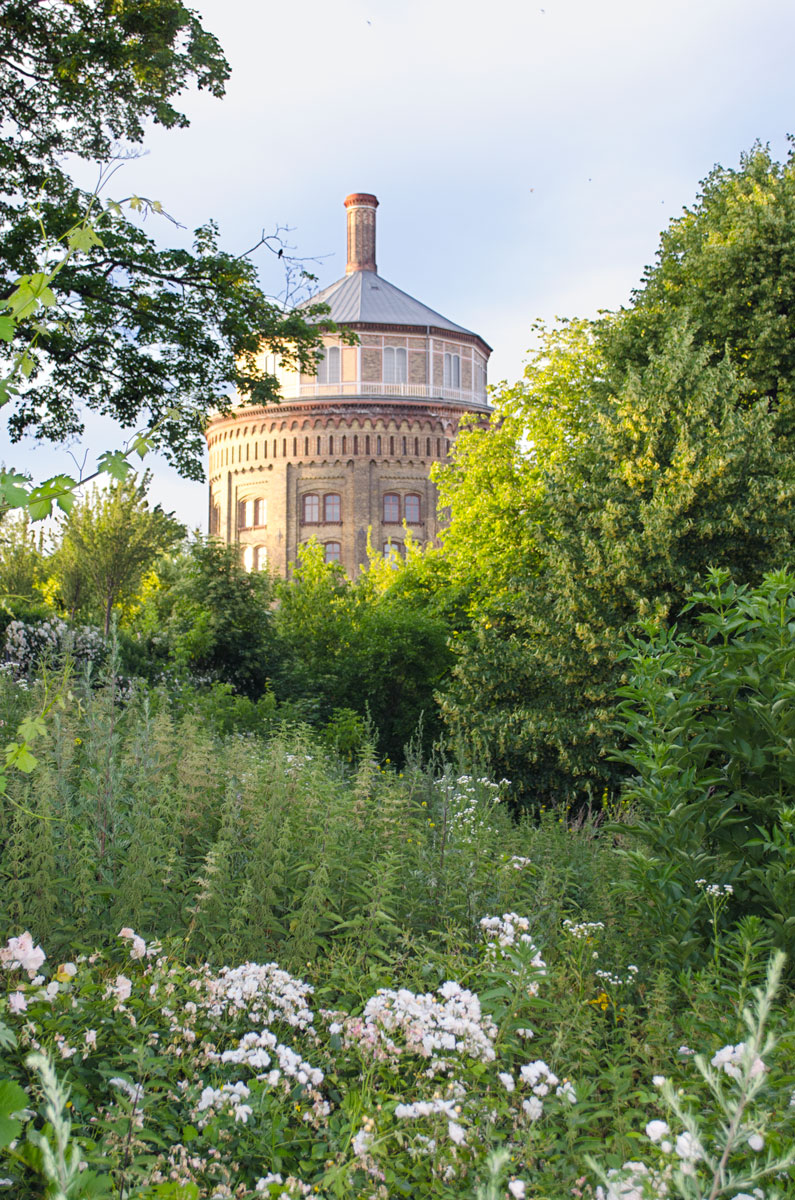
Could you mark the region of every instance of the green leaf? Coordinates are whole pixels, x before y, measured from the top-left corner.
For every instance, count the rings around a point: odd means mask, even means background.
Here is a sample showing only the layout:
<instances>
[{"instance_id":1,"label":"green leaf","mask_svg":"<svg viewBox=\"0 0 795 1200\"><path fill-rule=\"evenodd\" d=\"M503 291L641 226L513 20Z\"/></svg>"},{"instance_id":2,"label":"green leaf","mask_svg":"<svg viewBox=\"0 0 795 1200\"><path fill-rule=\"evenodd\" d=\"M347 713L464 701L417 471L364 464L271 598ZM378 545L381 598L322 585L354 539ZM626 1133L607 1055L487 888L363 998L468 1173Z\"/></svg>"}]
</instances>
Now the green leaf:
<instances>
[{"instance_id":1,"label":"green leaf","mask_svg":"<svg viewBox=\"0 0 795 1200\"><path fill-rule=\"evenodd\" d=\"M10 342L13 338L16 326L12 316L0 316L0 341Z\"/></svg>"},{"instance_id":2,"label":"green leaf","mask_svg":"<svg viewBox=\"0 0 795 1200\"><path fill-rule=\"evenodd\" d=\"M27 1107L29 1102L28 1094L14 1080L5 1079L0 1082L0 1148L3 1148L19 1136L22 1128L22 1121L15 1116Z\"/></svg>"},{"instance_id":3,"label":"green leaf","mask_svg":"<svg viewBox=\"0 0 795 1200\"><path fill-rule=\"evenodd\" d=\"M35 769L38 760L30 751L27 745L23 743L11 742L6 745L5 750L6 766L12 766L25 773L30 773Z\"/></svg>"},{"instance_id":4,"label":"green leaf","mask_svg":"<svg viewBox=\"0 0 795 1200\"><path fill-rule=\"evenodd\" d=\"M98 469L102 472L107 473L114 479L118 481L124 480L130 473L132 468L125 455L122 451L108 451L99 456L98 463Z\"/></svg>"},{"instance_id":5,"label":"green leaf","mask_svg":"<svg viewBox=\"0 0 795 1200\"><path fill-rule=\"evenodd\" d=\"M70 250L78 252L86 252L95 246L102 246L103 244L96 232L90 226L86 225L80 227L69 234L67 241Z\"/></svg>"}]
</instances>

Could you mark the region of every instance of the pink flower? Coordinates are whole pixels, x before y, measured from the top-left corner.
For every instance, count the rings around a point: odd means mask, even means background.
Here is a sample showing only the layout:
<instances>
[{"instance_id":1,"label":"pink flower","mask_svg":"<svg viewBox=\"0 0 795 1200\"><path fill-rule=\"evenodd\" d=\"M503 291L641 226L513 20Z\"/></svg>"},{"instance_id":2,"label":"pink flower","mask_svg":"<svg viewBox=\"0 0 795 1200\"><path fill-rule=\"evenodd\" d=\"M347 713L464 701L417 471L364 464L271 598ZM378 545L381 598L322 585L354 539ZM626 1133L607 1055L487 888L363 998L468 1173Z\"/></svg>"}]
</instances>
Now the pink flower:
<instances>
[{"instance_id":1,"label":"pink flower","mask_svg":"<svg viewBox=\"0 0 795 1200\"><path fill-rule=\"evenodd\" d=\"M26 931L17 938L13 937L9 939L6 947L0 948L0 962L7 971L18 967L29 972L30 978L34 976L46 958L44 951L40 947L35 947L30 933Z\"/></svg>"},{"instance_id":2,"label":"pink flower","mask_svg":"<svg viewBox=\"0 0 795 1200\"><path fill-rule=\"evenodd\" d=\"M17 991L10 994L8 998L9 1010L13 1013L20 1013L25 1011L28 1005L28 1001L23 993Z\"/></svg>"}]
</instances>

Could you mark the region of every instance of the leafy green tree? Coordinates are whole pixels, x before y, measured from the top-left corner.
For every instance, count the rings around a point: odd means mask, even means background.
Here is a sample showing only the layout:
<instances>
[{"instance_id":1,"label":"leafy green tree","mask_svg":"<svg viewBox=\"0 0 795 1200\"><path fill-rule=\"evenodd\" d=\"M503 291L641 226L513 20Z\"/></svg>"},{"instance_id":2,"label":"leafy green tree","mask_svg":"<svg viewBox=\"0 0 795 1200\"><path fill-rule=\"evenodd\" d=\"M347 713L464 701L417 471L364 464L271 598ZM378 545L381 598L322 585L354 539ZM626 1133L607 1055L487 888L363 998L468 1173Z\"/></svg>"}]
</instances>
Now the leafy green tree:
<instances>
[{"instance_id":1,"label":"leafy green tree","mask_svg":"<svg viewBox=\"0 0 795 1200\"><path fill-rule=\"evenodd\" d=\"M615 388L628 369L640 369L660 351L672 321L686 315L696 346L708 348L713 364L727 353L737 373L742 396L752 401L765 395L782 409L782 428L789 433L795 385L795 150L782 165L773 159L768 147L756 144L735 169L717 166L703 182L697 201L663 231L654 265L648 268L630 306L603 327L608 387Z\"/></svg>"},{"instance_id":2,"label":"leafy green tree","mask_svg":"<svg viewBox=\"0 0 795 1200\"><path fill-rule=\"evenodd\" d=\"M453 683L444 699L444 712L450 728L469 741L479 755L524 788L527 798L561 798L616 784L622 769L610 760L616 689L622 682L621 650L626 635L644 619L675 619L687 596L714 564L729 569L738 581L757 583L770 565L788 560L795 540L795 467L778 433L778 417L766 401L741 400L741 387L727 358L712 366L708 349L695 347L689 328L674 325L662 350L638 376L630 376L612 403L594 399L590 419L573 447L547 463L542 485L527 513L534 551L530 558L517 557L512 594L484 608L471 636L460 645Z\"/></svg>"},{"instance_id":3,"label":"leafy green tree","mask_svg":"<svg viewBox=\"0 0 795 1200\"><path fill-rule=\"evenodd\" d=\"M400 566L394 569L376 558L376 566L353 583L346 579L338 564L324 564L320 545L306 545L290 580L278 584L274 628L279 648L279 668L273 684L279 701L310 701L320 724L332 721L343 709L373 720L380 752L397 762L421 723L427 746L439 731L438 709L435 694L450 667L449 624L419 588L406 585Z\"/></svg>"},{"instance_id":4,"label":"leafy green tree","mask_svg":"<svg viewBox=\"0 0 795 1200\"><path fill-rule=\"evenodd\" d=\"M41 595L37 591L36 585L42 582L46 574L46 564L41 535L34 533L28 512L6 514L0 523L0 594L3 600L13 603L19 601L41 601Z\"/></svg>"},{"instance_id":5,"label":"leafy green tree","mask_svg":"<svg viewBox=\"0 0 795 1200\"><path fill-rule=\"evenodd\" d=\"M81 607L100 612L105 634L109 633L113 609L121 602L132 598L140 585L144 574L162 554L174 548L185 536L185 528L158 506L150 508L146 498L146 477L139 483L131 479L115 483L105 490L96 489L82 501L74 506L64 524L61 544L53 559L56 577L63 586L64 602L73 614Z\"/></svg>"},{"instance_id":6,"label":"leafy green tree","mask_svg":"<svg viewBox=\"0 0 795 1200\"><path fill-rule=\"evenodd\" d=\"M136 629L156 648L164 646L171 661L198 677L231 685L238 692L253 699L262 695L274 670L274 644L271 630L272 618L273 583L266 572L248 573L242 565L238 547L225 545L215 540L196 537L181 557L162 564L158 587L148 599L135 623Z\"/></svg>"},{"instance_id":7,"label":"leafy green tree","mask_svg":"<svg viewBox=\"0 0 795 1200\"><path fill-rule=\"evenodd\" d=\"M85 229L80 254L58 274L58 303L36 320L21 321L4 352L7 358L28 347L30 354L8 423L13 440L26 433L57 440L82 431L81 411L86 407L114 416L124 427L157 424L156 440L184 475L202 478L204 416L212 406L224 406L231 385L256 402L274 398L277 381L260 370L256 360L263 341L293 361L312 362L320 333L310 319L322 310L288 312L261 292L253 262L221 250L212 223L197 231L193 250L161 249L112 202L98 207L91 231ZM40 271L54 241L70 230L92 201L74 185L65 166L71 154L107 167L117 153L116 140L140 144L149 119L171 128L188 123L173 101L191 82L221 97L229 69L216 40L180 0L59 0L4 0L0 25L0 99L4 115L0 149L0 294L7 294L19 278ZM133 196L130 206L141 209L145 203Z\"/></svg>"}]
</instances>

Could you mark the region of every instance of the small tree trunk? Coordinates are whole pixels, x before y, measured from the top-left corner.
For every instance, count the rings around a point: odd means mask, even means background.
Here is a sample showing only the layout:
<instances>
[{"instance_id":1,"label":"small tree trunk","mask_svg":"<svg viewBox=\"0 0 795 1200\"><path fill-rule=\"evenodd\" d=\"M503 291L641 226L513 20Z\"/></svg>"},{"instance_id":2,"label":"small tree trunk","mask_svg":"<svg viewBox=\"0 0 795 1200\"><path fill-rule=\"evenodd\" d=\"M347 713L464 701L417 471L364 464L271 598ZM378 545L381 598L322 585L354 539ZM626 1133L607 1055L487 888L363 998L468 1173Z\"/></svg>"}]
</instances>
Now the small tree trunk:
<instances>
[{"instance_id":1,"label":"small tree trunk","mask_svg":"<svg viewBox=\"0 0 795 1200\"><path fill-rule=\"evenodd\" d=\"M107 595L105 611L104 635L106 639L109 634L114 596L112 593Z\"/></svg>"}]
</instances>

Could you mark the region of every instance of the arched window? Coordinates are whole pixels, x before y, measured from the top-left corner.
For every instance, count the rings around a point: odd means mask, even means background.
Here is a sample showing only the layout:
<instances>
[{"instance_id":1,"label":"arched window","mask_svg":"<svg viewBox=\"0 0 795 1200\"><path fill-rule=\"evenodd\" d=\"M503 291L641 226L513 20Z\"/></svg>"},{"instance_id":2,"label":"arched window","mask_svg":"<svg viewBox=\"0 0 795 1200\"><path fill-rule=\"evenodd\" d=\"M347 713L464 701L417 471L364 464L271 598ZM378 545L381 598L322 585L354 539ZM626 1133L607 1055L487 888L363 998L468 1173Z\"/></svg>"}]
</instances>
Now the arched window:
<instances>
[{"instance_id":1,"label":"arched window","mask_svg":"<svg viewBox=\"0 0 795 1200\"><path fill-rule=\"evenodd\" d=\"M341 558L341 543L333 541L324 543L324 563L339 562Z\"/></svg>"},{"instance_id":2,"label":"arched window","mask_svg":"<svg viewBox=\"0 0 795 1200\"><path fill-rule=\"evenodd\" d=\"M318 365L317 376L318 383L322 384L327 383L338 383L340 380L340 370L341 352L339 347L326 347L324 357Z\"/></svg>"},{"instance_id":3,"label":"arched window","mask_svg":"<svg viewBox=\"0 0 795 1200\"><path fill-rule=\"evenodd\" d=\"M267 522L267 508L265 499L258 499L254 501L253 522L253 526L258 527L265 526Z\"/></svg>"},{"instance_id":4,"label":"arched window","mask_svg":"<svg viewBox=\"0 0 795 1200\"><path fill-rule=\"evenodd\" d=\"M383 497L383 519L384 523L400 523L400 498L398 494L394 493L385 493Z\"/></svg>"},{"instance_id":5,"label":"arched window","mask_svg":"<svg viewBox=\"0 0 795 1200\"><path fill-rule=\"evenodd\" d=\"M329 435L329 445L328 450L330 455L334 454L333 445L333 435Z\"/></svg>"},{"instance_id":6,"label":"arched window","mask_svg":"<svg viewBox=\"0 0 795 1200\"><path fill-rule=\"evenodd\" d=\"M460 356L457 354L445 353L444 359L443 387L448 388L456 389L460 388Z\"/></svg>"},{"instance_id":7,"label":"arched window","mask_svg":"<svg viewBox=\"0 0 795 1200\"><path fill-rule=\"evenodd\" d=\"M256 555L256 548L250 545L245 547L243 554L243 564L246 571L250 572L256 569L255 561Z\"/></svg>"},{"instance_id":8,"label":"arched window","mask_svg":"<svg viewBox=\"0 0 795 1200\"><path fill-rule=\"evenodd\" d=\"M402 384L407 382L407 350L403 348L385 347L383 354L383 378L385 383L397 383Z\"/></svg>"},{"instance_id":9,"label":"arched window","mask_svg":"<svg viewBox=\"0 0 795 1200\"><path fill-rule=\"evenodd\" d=\"M380 435L377 435L376 442L376 452L377 456L381 456L382 452L382 439Z\"/></svg>"},{"instance_id":10,"label":"arched window","mask_svg":"<svg viewBox=\"0 0 795 1200\"><path fill-rule=\"evenodd\" d=\"M408 524L419 524L421 520L421 507L420 496L416 494L407 494L404 499L404 515L405 519Z\"/></svg>"},{"instance_id":11,"label":"arched window","mask_svg":"<svg viewBox=\"0 0 795 1200\"><path fill-rule=\"evenodd\" d=\"M317 454L320 455L321 453L321 438L319 435L317 438Z\"/></svg>"},{"instance_id":12,"label":"arched window","mask_svg":"<svg viewBox=\"0 0 795 1200\"><path fill-rule=\"evenodd\" d=\"M305 442L304 449L304 456L308 458L309 452L309 437L305 437L304 442Z\"/></svg>"},{"instance_id":13,"label":"arched window","mask_svg":"<svg viewBox=\"0 0 795 1200\"><path fill-rule=\"evenodd\" d=\"M426 440L426 457L430 457L432 452L431 449L431 439L429 436Z\"/></svg>"},{"instance_id":14,"label":"arched window","mask_svg":"<svg viewBox=\"0 0 795 1200\"><path fill-rule=\"evenodd\" d=\"M342 443L341 448L341 452L344 456L347 451L347 437L343 434L341 441Z\"/></svg>"},{"instance_id":15,"label":"arched window","mask_svg":"<svg viewBox=\"0 0 795 1200\"><path fill-rule=\"evenodd\" d=\"M395 452L395 441L394 436L390 436L390 456L394 456Z\"/></svg>"},{"instance_id":16,"label":"arched window","mask_svg":"<svg viewBox=\"0 0 795 1200\"><path fill-rule=\"evenodd\" d=\"M293 457L297 457L297 439L295 436L293 439L293 447L292 454L293 452Z\"/></svg>"},{"instance_id":17,"label":"arched window","mask_svg":"<svg viewBox=\"0 0 795 1200\"><path fill-rule=\"evenodd\" d=\"M371 452L371 448L370 435L365 435L365 454L369 456Z\"/></svg>"},{"instance_id":18,"label":"arched window","mask_svg":"<svg viewBox=\"0 0 795 1200\"><path fill-rule=\"evenodd\" d=\"M358 435L354 434L353 437L353 452L354 456L357 456L359 451L359 444L358 446L359 440Z\"/></svg>"},{"instance_id":19,"label":"arched window","mask_svg":"<svg viewBox=\"0 0 795 1200\"><path fill-rule=\"evenodd\" d=\"M261 570L265 570L267 567L267 551L264 546L254 547L258 558L256 569Z\"/></svg>"},{"instance_id":20,"label":"arched window","mask_svg":"<svg viewBox=\"0 0 795 1200\"><path fill-rule=\"evenodd\" d=\"M323 521L329 523L337 523L341 522L341 498L339 494L333 493L324 494L323 503Z\"/></svg>"},{"instance_id":21,"label":"arched window","mask_svg":"<svg viewBox=\"0 0 795 1200\"><path fill-rule=\"evenodd\" d=\"M403 556L404 550L403 544L398 541L394 541L390 539L383 543L383 554L386 559L397 559Z\"/></svg>"},{"instance_id":22,"label":"arched window","mask_svg":"<svg viewBox=\"0 0 795 1200\"><path fill-rule=\"evenodd\" d=\"M312 493L307 493L302 498L302 522L315 524L319 523L320 515L320 510L319 495Z\"/></svg>"}]
</instances>

